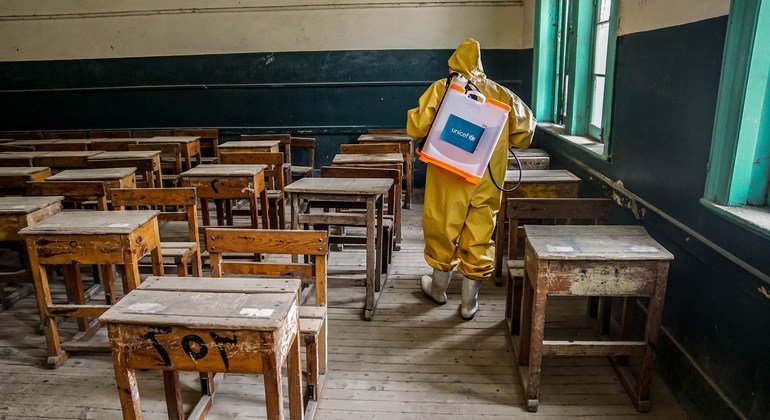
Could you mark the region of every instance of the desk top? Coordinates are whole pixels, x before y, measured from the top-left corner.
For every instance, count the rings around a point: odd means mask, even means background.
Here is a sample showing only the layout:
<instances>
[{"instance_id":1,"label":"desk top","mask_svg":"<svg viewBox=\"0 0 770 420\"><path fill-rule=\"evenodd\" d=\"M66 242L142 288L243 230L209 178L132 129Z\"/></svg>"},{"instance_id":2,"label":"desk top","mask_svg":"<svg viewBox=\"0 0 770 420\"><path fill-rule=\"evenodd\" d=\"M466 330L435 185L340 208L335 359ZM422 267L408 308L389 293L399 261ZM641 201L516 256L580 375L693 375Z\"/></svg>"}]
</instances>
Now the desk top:
<instances>
[{"instance_id":1,"label":"desk top","mask_svg":"<svg viewBox=\"0 0 770 420\"><path fill-rule=\"evenodd\" d=\"M377 154L336 154L332 163L341 165L348 164L398 164L403 163L404 159L403 155L399 153L381 153Z\"/></svg>"},{"instance_id":2,"label":"desk top","mask_svg":"<svg viewBox=\"0 0 770 420\"><path fill-rule=\"evenodd\" d=\"M219 144L219 149L236 148L270 148L278 146L282 143L278 140L268 140L250 141L252 140L241 141L235 140L237 141L229 141L225 143Z\"/></svg>"},{"instance_id":3,"label":"desk top","mask_svg":"<svg viewBox=\"0 0 770 420\"><path fill-rule=\"evenodd\" d=\"M393 179L367 178L302 178L285 187L285 192L296 193L318 193L322 194L355 195L386 194L393 184Z\"/></svg>"},{"instance_id":4,"label":"desk top","mask_svg":"<svg viewBox=\"0 0 770 420\"><path fill-rule=\"evenodd\" d=\"M0 215L25 215L61 202L65 198L61 196L36 196L34 197L0 197Z\"/></svg>"},{"instance_id":5,"label":"desk top","mask_svg":"<svg viewBox=\"0 0 770 420\"><path fill-rule=\"evenodd\" d=\"M50 169L47 167L0 167L0 176L30 176L40 172L48 171Z\"/></svg>"},{"instance_id":6,"label":"desk top","mask_svg":"<svg viewBox=\"0 0 770 420\"><path fill-rule=\"evenodd\" d=\"M103 151L43 151L35 157L38 158L72 158L76 157L81 158L81 157L88 158L103 153Z\"/></svg>"},{"instance_id":7,"label":"desk top","mask_svg":"<svg viewBox=\"0 0 770 420\"><path fill-rule=\"evenodd\" d=\"M631 261L646 260L673 260L673 255L659 244L640 226L624 226L596 225L585 226L567 225L525 225L527 241L540 259L553 260L627 260Z\"/></svg>"},{"instance_id":8,"label":"desk top","mask_svg":"<svg viewBox=\"0 0 770 420\"><path fill-rule=\"evenodd\" d=\"M102 315L98 320L108 324L128 324L178 326L192 328L237 329L241 330L272 331L281 328L296 310L296 291L299 286L299 280L289 280L287 291L271 290L267 288L260 290L256 283L260 283L259 279L197 278L186 278L187 288L173 286L171 290L166 290L164 284L172 282L171 278L160 278L155 280L148 286L143 285L132 291ZM211 285L221 286L214 292L200 291ZM246 282L255 283L250 291L243 287ZM276 281L271 279L262 283L269 283ZM172 281L179 285L179 280Z\"/></svg>"},{"instance_id":9,"label":"desk top","mask_svg":"<svg viewBox=\"0 0 770 420\"><path fill-rule=\"evenodd\" d=\"M128 234L157 216L161 212L154 210L127 210L125 211L76 211L60 213L32 226L22 229L19 234L40 235L69 235L74 234L78 235L123 234Z\"/></svg>"},{"instance_id":10,"label":"desk top","mask_svg":"<svg viewBox=\"0 0 770 420\"><path fill-rule=\"evenodd\" d=\"M138 143L179 143L183 144L197 142L200 140L200 136L157 136L159 137L145 138L136 138Z\"/></svg>"},{"instance_id":11,"label":"desk top","mask_svg":"<svg viewBox=\"0 0 770 420\"><path fill-rule=\"evenodd\" d=\"M134 144L138 143L139 138L95 138L91 140L91 146L94 147L98 146L101 143L125 143Z\"/></svg>"},{"instance_id":12,"label":"desk top","mask_svg":"<svg viewBox=\"0 0 770 420\"><path fill-rule=\"evenodd\" d=\"M556 169L558 170L522 170L522 183L532 183L539 182L543 183L554 182L578 182L581 180L577 176L566 170ZM519 170L506 170L505 183L516 183L519 175Z\"/></svg>"},{"instance_id":13,"label":"desk top","mask_svg":"<svg viewBox=\"0 0 770 420\"><path fill-rule=\"evenodd\" d=\"M55 142L56 139L30 139L26 140L16 140L9 142L3 144L9 146L16 146L29 147L31 148L39 144L46 144L50 143Z\"/></svg>"},{"instance_id":14,"label":"desk top","mask_svg":"<svg viewBox=\"0 0 770 420\"><path fill-rule=\"evenodd\" d=\"M233 176L231 177L244 176L255 176L266 169L267 165L251 165L229 164L203 164L195 167L180 174L183 177L208 177L213 176L224 177Z\"/></svg>"},{"instance_id":15,"label":"desk top","mask_svg":"<svg viewBox=\"0 0 770 420\"><path fill-rule=\"evenodd\" d=\"M65 170L46 179L48 180L55 181L94 181L119 180L135 173L136 169L132 167L130 168L126 167L124 168L85 169L75 169Z\"/></svg>"},{"instance_id":16,"label":"desk top","mask_svg":"<svg viewBox=\"0 0 770 420\"><path fill-rule=\"evenodd\" d=\"M89 144L94 140L92 139L87 139L83 138L85 139L50 139L48 143L55 144Z\"/></svg>"},{"instance_id":17,"label":"desk top","mask_svg":"<svg viewBox=\"0 0 770 420\"><path fill-rule=\"evenodd\" d=\"M50 152L36 151L5 151L0 153L0 158L25 159L30 159L38 157L44 154Z\"/></svg>"},{"instance_id":18,"label":"desk top","mask_svg":"<svg viewBox=\"0 0 770 420\"><path fill-rule=\"evenodd\" d=\"M509 151L509 157L512 157L513 154L520 158L550 158L548 153L541 149L514 149Z\"/></svg>"},{"instance_id":19,"label":"desk top","mask_svg":"<svg viewBox=\"0 0 770 420\"><path fill-rule=\"evenodd\" d=\"M100 152L99 154L92 156L88 158L89 161L96 160L114 160L147 159L151 159L155 157L160 155L161 151L155 151L149 150L147 151L112 151Z\"/></svg>"},{"instance_id":20,"label":"desk top","mask_svg":"<svg viewBox=\"0 0 770 420\"><path fill-rule=\"evenodd\" d=\"M412 138L407 135L403 134L363 134L358 137L358 143L379 142L389 142L406 143L410 143L414 141Z\"/></svg>"}]
</instances>

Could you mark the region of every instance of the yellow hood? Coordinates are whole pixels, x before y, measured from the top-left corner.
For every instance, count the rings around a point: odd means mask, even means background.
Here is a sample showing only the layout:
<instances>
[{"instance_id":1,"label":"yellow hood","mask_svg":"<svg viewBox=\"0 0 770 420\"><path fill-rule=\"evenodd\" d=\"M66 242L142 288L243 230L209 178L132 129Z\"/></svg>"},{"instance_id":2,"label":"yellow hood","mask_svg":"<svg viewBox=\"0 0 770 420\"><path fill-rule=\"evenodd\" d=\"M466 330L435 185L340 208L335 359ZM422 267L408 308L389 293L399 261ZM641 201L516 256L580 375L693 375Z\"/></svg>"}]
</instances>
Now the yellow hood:
<instances>
[{"instance_id":1,"label":"yellow hood","mask_svg":"<svg viewBox=\"0 0 770 420\"><path fill-rule=\"evenodd\" d=\"M448 61L450 71L454 72L458 72L464 75L469 80L476 80L486 78L483 69L481 59L480 44L475 40L471 38L467 38L456 50L452 55Z\"/></svg>"}]
</instances>

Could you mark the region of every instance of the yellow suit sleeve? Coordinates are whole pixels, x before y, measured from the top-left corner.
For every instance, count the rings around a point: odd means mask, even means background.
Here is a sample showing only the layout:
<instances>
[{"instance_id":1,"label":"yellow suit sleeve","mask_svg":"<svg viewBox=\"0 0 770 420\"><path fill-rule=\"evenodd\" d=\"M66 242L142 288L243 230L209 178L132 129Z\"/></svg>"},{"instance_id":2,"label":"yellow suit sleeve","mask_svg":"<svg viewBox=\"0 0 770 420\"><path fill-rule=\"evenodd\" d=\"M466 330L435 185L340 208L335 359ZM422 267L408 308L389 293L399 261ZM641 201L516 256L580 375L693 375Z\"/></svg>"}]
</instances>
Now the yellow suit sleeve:
<instances>
[{"instance_id":1,"label":"yellow suit sleeve","mask_svg":"<svg viewBox=\"0 0 770 420\"><path fill-rule=\"evenodd\" d=\"M532 141L534 132L536 125L536 120L528 106L517 97L514 96L511 104L512 110L509 114L509 147L514 147L522 149L529 147Z\"/></svg>"},{"instance_id":2,"label":"yellow suit sleeve","mask_svg":"<svg viewBox=\"0 0 770 420\"><path fill-rule=\"evenodd\" d=\"M446 81L443 79L433 83L421 96L418 101L418 107L411 109L407 112L407 134L414 139L420 139L426 136L435 117L439 103L444 94Z\"/></svg>"}]
</instances>

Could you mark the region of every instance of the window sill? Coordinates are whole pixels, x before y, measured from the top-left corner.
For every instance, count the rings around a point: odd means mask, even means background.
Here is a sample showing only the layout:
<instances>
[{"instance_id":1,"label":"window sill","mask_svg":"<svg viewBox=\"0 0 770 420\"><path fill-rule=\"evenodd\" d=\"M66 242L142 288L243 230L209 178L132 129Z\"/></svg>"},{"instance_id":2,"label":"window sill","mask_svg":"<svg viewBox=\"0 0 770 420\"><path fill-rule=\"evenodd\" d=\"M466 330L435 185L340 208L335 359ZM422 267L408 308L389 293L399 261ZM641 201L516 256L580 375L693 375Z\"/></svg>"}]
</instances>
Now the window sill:
<instances>
[{"instance_id":1,"label":"window sill","mask_svg":"<svg viewBox=\"0 0 770 420\"><path fill-rule=\"evenodd\" d=\"M699 200L705 207L716 214L741 226L767 239L770 239L770 207L748 206L728 206L720 205L703 198Z\"/></svg>"},{"instance_id":2,"label":"window sill","mask_svg":"<svg viewBox=\"0 0 770 420\"><path fill-rule=\"evenodd\" d=\"M552 123L538 123L538 128L542 129L559 138L580 148L589 152L593 156L599 159L607 161L611 161L611 159L605 152L605 144L598 142L591 138L583 136L569 135L565 134L564 126Z\"/></svg>"}]
</instances>

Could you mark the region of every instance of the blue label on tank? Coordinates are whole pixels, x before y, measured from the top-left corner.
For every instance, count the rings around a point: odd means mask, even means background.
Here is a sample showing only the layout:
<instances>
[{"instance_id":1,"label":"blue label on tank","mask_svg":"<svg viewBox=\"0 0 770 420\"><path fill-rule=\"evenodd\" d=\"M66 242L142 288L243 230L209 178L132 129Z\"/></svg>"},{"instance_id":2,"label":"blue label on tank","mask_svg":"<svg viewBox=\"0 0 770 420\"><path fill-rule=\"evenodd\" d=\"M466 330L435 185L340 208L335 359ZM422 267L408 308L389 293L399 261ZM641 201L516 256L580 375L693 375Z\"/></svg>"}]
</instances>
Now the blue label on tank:
<instances>
[{"instance_id":1,"label":"blue label on tank","mask_svg":"<svg viewBox=\"0 0 770 420\"><path fill-rule=\"evenodd\" d=\"M468 152L473 153L476 149L479 141L485 129L468 121L454 115L450 114L446 124L440 136L441 140L460 148Z\"/></svg>"}]
</instances>

